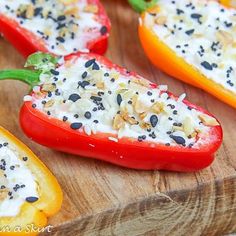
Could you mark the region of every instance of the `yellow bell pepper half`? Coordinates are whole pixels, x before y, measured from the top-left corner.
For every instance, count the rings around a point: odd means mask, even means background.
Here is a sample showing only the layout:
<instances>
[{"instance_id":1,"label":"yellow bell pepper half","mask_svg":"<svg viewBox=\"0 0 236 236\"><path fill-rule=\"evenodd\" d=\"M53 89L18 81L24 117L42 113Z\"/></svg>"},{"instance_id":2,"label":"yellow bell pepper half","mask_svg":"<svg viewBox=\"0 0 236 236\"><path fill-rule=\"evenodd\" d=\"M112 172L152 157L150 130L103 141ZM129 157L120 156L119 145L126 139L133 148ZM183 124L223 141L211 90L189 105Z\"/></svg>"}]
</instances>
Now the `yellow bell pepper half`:
<instances>
[{"instance_id":1,"label":"yellow bell pepper half","mask_svg":"<svg viewBox=\"0 0 236 236\"><path fill-rule=\"evenodd\" d=\"M62 203L62 191L56 179L48 169L33 153L33 152L15 137L7 131L4 128L0 127L0 138L6 140L5 144L14 152L19 160L25 163L19 164L14 166L15 169L20 168L24 165L28 169L32 175L37 187L38 199L26 199L20 207L18 214L14 216L0 216L0 235L37 235L39 230L47 225L47 218L53 215L58 212L61 207ZM8 209L16 206L12 205L13 197L12 193L4 197L4 190L6 193L6 188L0 178L0 211L1 209L1 203L8 198L12 200L9 200ZM6 161L4 161L4 150L1 154L1 148L4 148L2 143L0 145L0 158L2 166L5 164L5 169L9 167L6 166ZM3 169L0 169L0 174L4 173ZM14 189L15 193L13 194L17 194L17 188ZM10 177L8 181L12 181ZM13 166L11 171L14 171ZM12 196L12 198L8 197Z\"/></svg>"}]
</instances>

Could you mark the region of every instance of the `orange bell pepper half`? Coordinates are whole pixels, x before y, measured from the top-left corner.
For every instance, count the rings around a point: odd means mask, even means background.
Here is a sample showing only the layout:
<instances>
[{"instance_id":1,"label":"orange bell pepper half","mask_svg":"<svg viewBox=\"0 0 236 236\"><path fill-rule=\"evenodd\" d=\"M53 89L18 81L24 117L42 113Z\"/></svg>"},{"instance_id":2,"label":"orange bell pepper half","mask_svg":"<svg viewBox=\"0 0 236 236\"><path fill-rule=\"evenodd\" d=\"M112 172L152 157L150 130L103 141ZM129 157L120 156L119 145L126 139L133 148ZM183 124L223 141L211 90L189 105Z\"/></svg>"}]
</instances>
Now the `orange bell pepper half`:
<instances>
[{"instance_id":1,"label":"orange bell pepper half","mask_svg":"<svg viewBox=\"0 0 236 236\"><path fill-rule=\"evenodd\" d=\"M168 45L166 43L154 30L154 25L156 24L160 25L163 24L167 28L168 26L164 22L168 22L169 12L165 9L166 13L165 17L161 12L163 5L171 4L170 1L163 2L164 1L158 1L158 3L153 7L144 12L141 16L139 26L139 34L140 40L146 54L152 63L160 69L170 75L182 81L192 85L200 88L211 94L219 99L224 102L235 108L236 108L236 92L232 91L221 84L214 81L214 78L208 78L195 66L189 63L185 60L184 56L180 56ZM197 14L195 14L195 19L190 20L197 20L208 16ZM225 8L221 11L228 11L228 9L217 3L214 3L220 8ZM231 35L227 32L225 33L222 29L222 34L224 33L228 39L231 39ZM232 86L235 86L236 82L234 77L232 82L231 80L230 82ZM186 45L191 46L192 41L190 40L193 39L189 36L188 44ZM153 18L151 23L147 21L147 17ZM176 17L178 18L181 13L177 10ZM232 51L235 44L235 42L232 42ZM185 0L181 0L181 4L184 4ZM214 69L210 64L210 70L214 70ZM177 27L179 22L176 19ZM192 18L194 18L194 14L191 14ZM227 52L225 52L225 56L227 57ZM196 12L200 9L196 8ZM198 15L200 18L196 19ZM201 25L205 23L200 22ZM162 2L162 5L158 4ZM227 25L231 26L231 23ZM197 31L195 28L195 32ZM204 34L203 37L204 40Z\"/></svg>"},{"instance_id":2,"label":"orange bell pepper half","mask_svg":"<svg viewBox=\"0 0 236 236\"><path fill-rule=\"evenodd\" d=\"M61 208L62 200L62 191L56 179L42 162L33 154L31 150L27 147L15 137L3 128L0 126L0 235L37 235L39 230L46 226L47 222L47 218L55 214ZM33 193L37 194L32 196Z\"/></svg>"}]
</instances>

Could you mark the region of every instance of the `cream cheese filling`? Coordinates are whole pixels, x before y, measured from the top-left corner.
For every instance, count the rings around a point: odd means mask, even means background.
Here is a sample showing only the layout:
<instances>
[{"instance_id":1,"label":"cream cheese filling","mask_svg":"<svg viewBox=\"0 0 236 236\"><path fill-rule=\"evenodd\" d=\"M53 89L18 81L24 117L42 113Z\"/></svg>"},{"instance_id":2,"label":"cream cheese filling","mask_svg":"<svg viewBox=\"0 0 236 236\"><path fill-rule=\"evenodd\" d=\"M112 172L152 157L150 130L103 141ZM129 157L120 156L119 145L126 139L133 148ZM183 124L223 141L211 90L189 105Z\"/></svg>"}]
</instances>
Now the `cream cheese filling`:
<instances>
[{"instance_id":1,"label":"cream cheese filling","mask_svg":"<svg viewBox=\"0 0 236 236\"><path fill-rule=\"evenodd\" d=\"M117 70L108 68L96 60L85 55L86 56L75 57L68 61L64 65L53 71L54 76L41 76L41 81L40 86L35 87L33 96L26 96L24 101L32 101L32 107L45 113L48 117L56 118L68 124L71 128L80 132L84 132L88 135L99 133L99 132L111 134L107 139L118 142L122 137L129 137L139 141L148 141L168 145L182 145L188 147L197 147L204 143L209 142L209 137L208 132L211 125L219 125L215 119L187 106L183 101L185 93L175 100L167 94L167 86L160 86L156 88L151 88L148 81L140 77L136 77L129 74L120 74Z\"/></svg>"},{"instance_id":2,"label":"cream cheese filling","mask_svg":"<svg viewBox=\"0 0 236 236\"><path fill-rule=\"evenodd\" d=\"M236 42L235 38L236 30L236 10L226 8L214 1L199 0L180 0L176 1L168 0L159 0L157 4L159 11L155 14L146 14L145 24L150 25L157 36L180 57L199 71L209 79L219 84L231 92L236 93L236 68L235 64L236 56Z\"/></svg>"},{"instance_id":3,"label":"cream cheese filling","mask_svg":"<svg viewBox=\"0 0 236 236\"><path fill-rule=\"evenodd\" d=\"M52 0L48 1L44 0L38 0L34 1L26 0L0 0L0 13L14 19L24 28L35 34L44 41L47 49L50 52L57 55L67 55L77 51L83 51L87 50L87 43L101 36L102 25L99 23L97 14L98 12L98 7L87 3L87 0L74 1L68 4L63 4L64 0Z\"/></svg>"},{"instance_id":4,"label":"cream cheese filling","mask_svg":"<svg viewBox=\"0 0 236 236\"><path fill-rule=\"evenodd\" d=\"M26 201L31 202L35 201L39 196L37 188L37 184L35 178L30 170L27 166L28 157L21 156L15 148L2 137L0 137L0 217L14 217L18 215L22 206Z\"/></svg>"}]
</instances>

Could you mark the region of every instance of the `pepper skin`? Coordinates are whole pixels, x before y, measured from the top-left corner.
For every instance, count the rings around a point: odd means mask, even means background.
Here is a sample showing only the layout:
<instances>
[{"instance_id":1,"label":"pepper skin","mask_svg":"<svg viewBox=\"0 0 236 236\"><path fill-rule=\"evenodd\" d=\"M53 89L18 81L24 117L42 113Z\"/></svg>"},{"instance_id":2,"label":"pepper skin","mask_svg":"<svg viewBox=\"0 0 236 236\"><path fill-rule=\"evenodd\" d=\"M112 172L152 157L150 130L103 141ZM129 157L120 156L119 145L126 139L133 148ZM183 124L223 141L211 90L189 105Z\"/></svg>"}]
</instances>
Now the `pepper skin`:
<instances>
[{"instance_id":1,"label":"pepper skin","mask_svg":"<svg viewBox=\"0 0 236 236\"><path fill-rule=\"evenodd\" d=\"M145 141L140 142L136 139L125 137L121 138L118 142L111 141L107 137L117 137L113 134L99 132L88 135L84 132L79 132L71 129L69 124L53 117L49 117L44 113L39 110L33 108L31 101L24 102L20 114L20 123L23 130L28 137L40 144L51 148L65 152L106 161L121 166L130 168L148 170L159 169L177 171L197 171L210 165L214 159L214 154L221 144L222 140L222 130L221 125L211 126L207 135L211 141L196 148L189 148L181 146L167 146L154 142ZM93 58L108 68L121 74L127 76L127 70L114 64L105 58L94 54L89 54L79 53L64 58L64 64L78 57L85 56L89 60ZM13 78L17 79L17 70L16 74L2 71L0 74L0 79ZM208 112L184 100L186 105L212 117ZM134 76L140 78L135 72L129 72L130 77ZM175 99L177 98L169 92L169 96ZM158 85L152 84L150 85L155 88ZM31 76L35 71L30 71ZM34 86L37 81L33 81Z\"/></svg>"},{"instance_id":2,"label":"pepper skin","mask_svg":"<svg viewBox=\"0 0 236 236\"><path fill-rule=\"evenodd\" d=\"M144 22L145 17L148 12L158 12L158 6L155 6L142 14L139 25L139 37L143 48L147 56L154 65L163 71L171 76L194 86L202 89L216 97L220 100L235 108L236 108L236 98L235 93L223 88L222 86L218 84L213 81L208 79L196 69L192 66L187 63L184 59L180 57L163 42L158 38L151 28L145 25Z\"/></svg>"},{"instance_id":3,"label":"pepper skin","mask_svg":"<svg viewBox=\"0 0 236 236\"><path fill-rule=\"evenodd\" d=\"M20 24L14 20L0 13L0 33L25 57L27 57L33 53L39 51L45 52L49 52L45 45L45 41L37 37L34 33L29 31L24 28L22 28ZM91 52L103 55L106 51L108 46L108 41L109 33L111 26L110 21L107 15L103 6L99 0L88 0L88 3L97 5L99 10L98 9L99 22L105 27L107 32L93 40L87 43L87 49Z\"/></svg>"},{"instance_id":4,"label":"pepper skin","mask_svg":"<svg viewBox=\"0 0 236 236\"><path fill-rule=\"evenodd\" d=\"M234 0L220 0L220 3L228 7L236 7L236 1Z\"/></svg>"},{"instance_id":5,"label":"pepper skin","mask_svg":"<svg viewBox=\"0 0 236 236\"><path fill-rule=\"evenodd\" d=\"M0 235L37 235L37 233L30 231L32 223L36 228L41 228L46 226L47 222L47 218L53 215L58 212L61 207L62 201L62 192L60 187L56 179L50 172L47 168L33 153L33 152L15 137L7 131L4 128L0 127L0 135L6 139L11 146L15 147L15 149L23 155L28 157L27 166L31 171L37 182L40 196L38 201L31 203L25 202L22 206L19 214L15 217L0 217L0 228L1 230ZM11 228L11 232L3 232L3 228L7 226ZM21 228L21 232L13 232L17 226Z\"/></svg>"},{"instance_id":6,"label":"pepper skin","mask_svg":"<svg viewBox=\"0 0 236 236\"><path fill-rule=\"evenodd\" d=\"M153 6L154 6L157 1L158 0L153 0L149 1L145 0L128 0L129 4L132 6L134 10L140 13Z\"/></svg>"}]
</instances>

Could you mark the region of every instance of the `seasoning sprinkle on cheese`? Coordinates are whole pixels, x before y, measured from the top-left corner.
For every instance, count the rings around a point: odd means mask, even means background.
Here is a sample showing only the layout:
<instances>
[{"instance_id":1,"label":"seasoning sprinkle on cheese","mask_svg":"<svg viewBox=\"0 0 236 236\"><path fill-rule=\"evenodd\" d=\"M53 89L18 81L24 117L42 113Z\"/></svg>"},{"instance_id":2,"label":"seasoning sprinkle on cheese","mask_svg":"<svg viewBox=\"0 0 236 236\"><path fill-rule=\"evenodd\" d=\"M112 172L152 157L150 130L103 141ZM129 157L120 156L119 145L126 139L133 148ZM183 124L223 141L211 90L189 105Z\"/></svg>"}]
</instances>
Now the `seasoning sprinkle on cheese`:
<instances>
[{"instance_id":1,"label":"seasoning sprinkle on cheese","mask_svg":"<svg viewBox=\"0 0 236 236\"><path fill-rule=\"evenodd\" d=\"M43 45L47 48L48 52L58 55L67 55L79 51L84 51L88 50L91 43L97 39L107 34L108 28L103 25L104 17L100 17L100 11L98 7L98 3L95 1L82 0L74 1L52 0L48 1L49 0L19 0L15 1L9 0L0 0L0 18L2 13L2 15L14 20L23 28L37 36L37 38L43 41ZM32 37L29 34L28 37Z\"/></svg>"},{"instance_id":2,"label":"seasoning sprinkle on cheese","mask_svg":"<svg viewBox=\"0 0 236 236\"><path fill-rule=\"evenodd\" d=\"M26 202L32 203L38 201L39 197L38 188L35 178L27 166L28 157L22 155L9 143L2 137L0 137L0 217L13 217L17 215L20 211L22 205Z\"/></svg>"},{"instance_id":3,"label":"seasoning sprinkle on cheese","mask_svg":"<svg viewBox=\"0 0 236 236\"><path fill-rule=\"evenodd\" d=\"M82 54L79 56L72 56L64 62L54 71L58 72L56 81L54 73L50 75L41 74L39 85L42 89L36 93L33 93L30 102L34 105L34 108L44 113L49 118L56 118L67 124L75 132L82 132L87 135L91 135L99 133L108 133L109 140L118 142L123 138L129 138L134 141L143 142L157 143L169 146L181 146L185 148L197 148L203 144L210 142L208 133L212 126L219 125L216 119L186 105L184 101L185 93L178 98L176 98L167 92L167 86L155 86L148 81L141 77L124 70L122 73L118 70L109 68L99 60L97 60L93 54ZM47 90L43 89L47 85ZM33 90L38 91L38 87Z\"/></svg>"},{"instance_id":4,"label":"seasoning sprinkle on cheese","mask_svg":"<svg viewBox=\"0 0 236 236\"><path fill-rule=\"evenodd\" d=\"M151 27L152 30L162 42L175 52L180 57L184 59L187 63L195 68L208 79L222 86L227 90L236 94L236 68L235 64L236 46L236 10L227 8L215 1L209 0L180 0L176 1L168 0L159 0L157 4L155 14L153 14L154 9L151 13L145 15L144 25ZM158 19L165 19L161 21Z\"/></svg>"}]
</instances>

